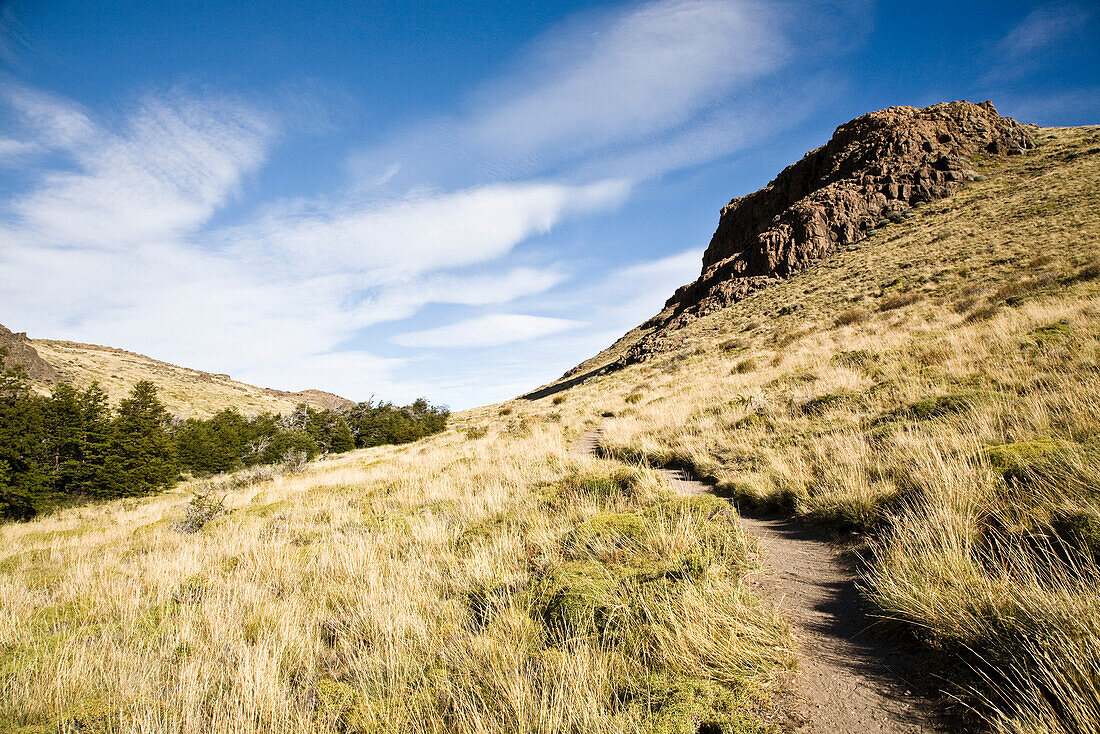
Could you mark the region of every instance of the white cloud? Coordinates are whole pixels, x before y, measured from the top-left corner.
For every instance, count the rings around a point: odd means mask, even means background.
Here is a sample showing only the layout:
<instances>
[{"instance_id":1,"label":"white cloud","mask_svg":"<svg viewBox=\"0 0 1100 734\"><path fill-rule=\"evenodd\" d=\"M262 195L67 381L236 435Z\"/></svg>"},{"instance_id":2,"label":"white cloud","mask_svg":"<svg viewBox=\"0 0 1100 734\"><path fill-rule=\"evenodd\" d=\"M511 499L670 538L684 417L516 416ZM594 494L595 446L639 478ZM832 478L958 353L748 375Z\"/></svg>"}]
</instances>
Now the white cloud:
<instances>
[{"instance_id":1,"label":"white cloud","mask_svg":"<svg viewBox=\"0 0 1100 734\"><path fill-rule=\"evenodd\" d=\"M15 111L15 116L29 135L33 136L35 146L54 149L70 149L84 142L96 133L96 128L86 112L70 101L29 88L5 83L0 89L3 94L3 102ZM9 119L9 124L13 123L15 119Z\"/></svg>"},{"instance_id":2,"label":"white cloud","mask_svg":"<svg viewBox=\"0 0 1100 734\"><path fill-rule=\"evenodd\" d=\"M604 20L595 28L575 25L551 34L522 61L518 73L506 81L486 90L480 98L496 102L487 112L472 119L470 132L480 147L506 148L521 156L544 154L549 149L578 153L605 145L650 136L680 125L737 88L773 70L789 54L772 14L763 4L717 0L666 0L639 5Z\"/></svg>"},{"instance_id":3,"label":"white cloud","mask_svg":"<svg viewBox=\"0 0 1100 734\"><path fill-rule=\"evenodd\" d=\"M203 224L235 191L243 176L259 167L274 131L262 116L239 104L225 100L170 99L148 99L130 119L125 130L117 134L94 126L76 113L57 113L58 104L43 112L39 104L31 115L52 120L41 139L46 145L66 145L77 161L79 171L49 173L36 190L15 200L10 207L15 219L47 242L66 245L91 244L106 247L122 247L181 236ZM20 103L25 111L31 107L25 100ZM15 96L17 101L29 95L22 93Z\"/></svg>"},{"instance_id":4,"label":"white cloud","mask_svg":"<svg viewBox=\"0 0 1100 734\"><path fill-rule=\"evenodd\" d=\"M464 112L435 119L417 129L403 131L387 144L354 155L349 166L366 188L385 180L395 187L421 180L466 181L472 176L521 178L563 174L585 178L608 175L642 179L724 155L797 122L832 83L820 73L811 85L795 88L778 80L775 74L796 58L809 65L830 41L815 21L827 11L831 22L856 35L858 23L848 22L862 4L837 5L812 2L799 5L738 0L658 0L608 11L583 13L539 38L506 72L469 97Z\"/></svg>"},{"instance_id":5,"label":"white cloud","mask_svg":"<svg viewBox=\"0 0 1100 734\"><path fill-rule=\"evenodd\" d=\"M584 185L545 183L492 184L444 194L411 196L378 204L344 204L319 208L309 203L270 213L259 222L230 231L225 238L240 256L293 274L329 271L361 273L364 285L373 285L409 275L479 263L502 256L520 242L536 234L545 233L565 217L615 206L626 196L630 185L624 180L606 180Z\"/></svg>"},{"instance_id":6,"label":"white cloud","mask_svg":"<svg viewBox=\"0 0 1100 734\"><path fill-rule=\"evenodd\" d=\"M590 284L570 294L566 294L557 299L558 304L591 304L592 323L599 325L601 332L614 333L617 337L660 311L664 303L678 287L695 280L700 274L703 250L699 248L652 260L637 263L613 270L597 278ZM552 308L555 303L545 300L535 305L545 310Z\"/></svg>"},{"instance_id":7,"label":"white cloud","mask_svg":"<svg viewBox=\"0 0 1100 734\"><path fill-rule=\"evenodd\" d=\"M398 335L391 340L402 346L440 348L473 348L498 346L529 340L583 326L581 322L565 319L515 314L491 314L461 321L440 327Z\"/></svg>"},{"instance_id":8,"label":"white cloud","mask_svg":"<svg viewBox=\"0 0 1100 734\"><path fill-rule=\"evenodd\" d=\"M10 138L0 138L0 163L4 162L4 159L9 159L22 157L35 152L39 149L37 145L30 143Z\"/></svg>"},{"instance_id":9,"label":"white cloud","mask_svg":"<svg viewBox=\"0 0 1100 734\"><path fill-rule=\"evenodd\" d=\"M354 322L360 327L387 321L395 321L412 316L421 308L430 303L465 305L482 305L507 303L522 297L544 292L564 281L567 276L554 266L540 269L520 267L505 271L464 276L448 274L401 278L371 292L354 310Z\"/></svg>"},{"instance_id":10,"label":"white cloud","mask_svg":"<svg viewBox=\"0 0 1100 734\"><path fill-rule=\"evenodd\" d=\"M1090 10L1075 4L1048 4L1033 10L1003 38L998 47L1009 56L1019 58L1048 48L1081 31L1092 15Z\"/></svg>"}]
</instances>

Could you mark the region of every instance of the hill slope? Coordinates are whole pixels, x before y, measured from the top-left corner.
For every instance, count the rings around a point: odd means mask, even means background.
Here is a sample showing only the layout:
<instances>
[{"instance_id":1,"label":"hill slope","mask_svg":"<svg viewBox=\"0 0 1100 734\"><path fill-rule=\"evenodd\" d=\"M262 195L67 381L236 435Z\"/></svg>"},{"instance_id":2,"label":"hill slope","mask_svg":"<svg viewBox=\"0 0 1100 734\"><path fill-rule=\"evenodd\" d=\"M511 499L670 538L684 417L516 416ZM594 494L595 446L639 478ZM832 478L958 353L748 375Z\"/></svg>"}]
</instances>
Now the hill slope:
<instances>
[{"instance_id":1,"label":"hill slope","mask_svg":"<svg viewBox=\"0 0 1100 734\"><path fill-rule=\"evenodd\" d=\"M806 270L775 281L712 313L683 320L672 329L649 326L623 340L635 346L649 337L643 363L629 359L630 346L606 353L568 390L534 402L544 415L606 416L601 450L620 460L687 467L749 510L789 514L858 539L866 568L860 585L880 615L899 621L947 658L942 675L958 690L977 690L971 700L981 718L1003 732L1094 731L1100 726L1100 585L1100 219L1100 127L1035 131L1036 149L1024 155L976 160L977 179L947 198L924 205Z\"/></svg>"},{"instance_id":2,"label":"hill slope","mask_svg":"<svg viewBox=\"0 0 1100 734\"><path fill-rule=\"evenodd\" d=\"M0 346L8 345L13 360L28 367L29 374L39 388L46 391L59 381L67 381L82 389L95 380L106 391L110 402L115 404L129 393L135 383L141 380L151 381L157 388L159 397L175 416L206 418L225 408L234 408L246 416L264 412L288 414L301 402L319 408L333 408L353 405L353 401L318 390L292 392L260 387L237 381L224 374L213 374L164 362L139 354L112 347L44 339L28 339L25 334L14 334L0 326Z\"/></svg>"}]
</instances>

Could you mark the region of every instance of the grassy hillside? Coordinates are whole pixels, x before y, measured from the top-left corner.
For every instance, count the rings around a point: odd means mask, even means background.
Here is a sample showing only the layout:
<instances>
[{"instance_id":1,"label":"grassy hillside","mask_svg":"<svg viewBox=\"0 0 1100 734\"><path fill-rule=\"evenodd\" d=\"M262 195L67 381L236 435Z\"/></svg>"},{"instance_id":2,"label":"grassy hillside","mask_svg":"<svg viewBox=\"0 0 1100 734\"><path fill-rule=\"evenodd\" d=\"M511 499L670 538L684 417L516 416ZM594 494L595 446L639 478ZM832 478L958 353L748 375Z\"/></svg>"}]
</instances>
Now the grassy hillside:
<instances>
[{"instance_id":1,"label":"grassy hillside","mask_svg":"<svg viewBox=\"0 0 1100 734\"><path fill-rule=\"evenodd\" d=\"M406 447L365 450L291 474L223 477L147 500L110 503L0 529L0 727L16 731L95 730L404 732L761 731L773 694L798 652L781 616L747 589L759 551L738 527L732 508L712 498L674 498L649 464L689 464L740 502L766 506L858 535L866 561L864 588L882 612L906 625L949 659L958 684L978 687L987 701L971 698L993 729L1017 732L1074 732L1100 729L1100 571L1100 446L1100 129L1041 130L1039 150L982 169L985 178L818 266L669 336L667 354L543 399L489 406L457 415L445 433ZM602 423L609 460L572 455L567 447L588 428Z\"/></svg>"},{"instance_id":2,"label":"grassy hillside","mask_svg":"<svg viewBox=\"0 0 1100 734\"><path fill-rule=\"evenodd\" d=\"M159 397L175 416L206 418L227 407L234 407L246 416L265 412L288 414L301 401L318 408L331 408L351 403L340 397L319 391L290 392L259 387L233 380L229 376L208 373L159 361L142 355L114 348L64 341L34 339L29 342L42 358L56 370L62 378L83 389L95 379L107 393L111 404L116 404L129 393L135 383L141 380L150 380L157 388Z\"/></svg>"},{"instance_id":3,"label":"grassy hillside","mask_svg":"<svg viewBox=\"0 0 1100 734\"><path fill-rule=\"evenodd\" d=\"M888 226L846 253L668 337L668 355L576 389L561 404L591 415L608 415L604 449L619 459L690 466L741 503L797 515L865 538L866 592L886 616L906 622L931 644L961 657L990 701L985 713L1008 731L1096 731L1100 721L1100 399L1100 128L1042 131L1040 151L983 169L986 178L950 199L924 207L910 222Z\"/></svg>"}]
</instances>

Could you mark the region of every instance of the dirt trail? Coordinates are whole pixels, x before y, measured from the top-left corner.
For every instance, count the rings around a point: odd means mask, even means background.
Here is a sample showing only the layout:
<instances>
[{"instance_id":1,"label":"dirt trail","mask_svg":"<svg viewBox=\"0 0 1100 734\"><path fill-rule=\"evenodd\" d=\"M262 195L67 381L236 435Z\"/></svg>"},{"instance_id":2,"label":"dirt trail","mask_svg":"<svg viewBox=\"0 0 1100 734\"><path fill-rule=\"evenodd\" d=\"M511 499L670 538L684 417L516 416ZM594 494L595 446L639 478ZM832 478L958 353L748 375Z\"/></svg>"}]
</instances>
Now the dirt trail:
<instances>
[{"instance_id":1,"label":"dirt trail","mask_svg":"<svg viewBox=\"0 0 1100 734\"><path fill-rule=\"evenodd\" d=\"M857 574L843 552L812 530L792 519L772 519L740 516L745 531L757 538L765 554L764 571L749 581L763 596L783 608L800 642L799 670L789 692L780 703L775 722L785 731L825 734L944 732L954 731L939 718L933 700L937 692L937 681L927 672L927 666L902 643L892 643L876 633L875 624L855 586ZM685 496L711 493L712 488L681 470L662 469L673 490ZM602 429L593 429L571 448L577 454L597 454Z\"/></svg>"}]
</instances>

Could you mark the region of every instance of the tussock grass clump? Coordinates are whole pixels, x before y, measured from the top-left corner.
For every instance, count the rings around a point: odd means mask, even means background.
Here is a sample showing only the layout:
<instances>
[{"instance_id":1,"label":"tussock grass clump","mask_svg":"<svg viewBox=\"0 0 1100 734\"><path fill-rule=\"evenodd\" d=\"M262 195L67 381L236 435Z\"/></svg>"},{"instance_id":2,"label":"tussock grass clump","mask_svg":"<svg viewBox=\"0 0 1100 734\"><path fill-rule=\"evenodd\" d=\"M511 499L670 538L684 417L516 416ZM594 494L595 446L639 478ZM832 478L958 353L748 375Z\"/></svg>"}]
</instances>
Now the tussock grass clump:
<instances>
[{"instance_id":1,"label":"tussock grass clump","mask_svg":"<svg viewBox=\"0 0 1100 734\"><path fill-rule=\"evenodd\" d=\"M888 311L902 308L918 302L922 300L925 295L920 292L912 292L897 293L889 295L880 300L878 307L878 311Z\"/></svg>"},{"instance_id":2,"label":"tussock grass clump","mask_svg":"<svg viewBox=\"0 0 1100 734\"><path fill-rule=\"evenodd\" d=\"M871 316L867 310L860 308L854 308L843 311L836 315L834 322L837 326L847 326L861 323L867 320Z\"/></svg>"},{"instance_id":3,"label":"tussock grass clump","mask_svg":"<svg viewBox=\"0 0 1100 734\"><path fill-rule=\"evenodd\" d=\"M1002 396L990 391L982 391L968 390L927 397L891 412L885 419L890 420L909 419L907 420L923 421L946 417L967 411L982 403L987 403L995 400Z\"/></svg>"}]
</instances>

